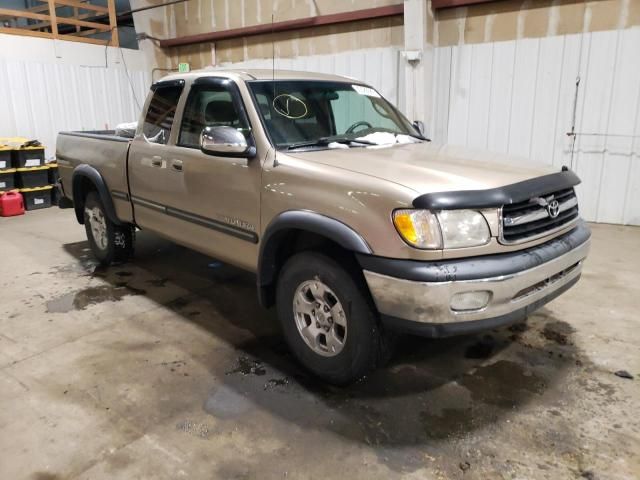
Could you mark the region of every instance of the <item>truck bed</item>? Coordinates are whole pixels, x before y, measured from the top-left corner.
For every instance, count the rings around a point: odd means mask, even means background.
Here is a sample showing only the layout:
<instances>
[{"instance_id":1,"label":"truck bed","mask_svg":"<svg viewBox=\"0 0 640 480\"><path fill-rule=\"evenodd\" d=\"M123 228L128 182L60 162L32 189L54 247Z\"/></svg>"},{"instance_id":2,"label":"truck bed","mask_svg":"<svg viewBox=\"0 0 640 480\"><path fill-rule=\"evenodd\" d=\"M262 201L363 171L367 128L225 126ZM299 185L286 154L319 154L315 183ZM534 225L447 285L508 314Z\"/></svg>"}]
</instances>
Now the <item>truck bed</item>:
<instances>
[{"instance_id":1,"label":"truck bed","mask_svg":"<svg viewBox=\"0 0 640 480\"><path fill-rule=\"evenodd\" d=\"M126 168L127 156L131 139L116 135L114 130L60 132L57 137L56 154L64 195L73 201L73 194L72 177L75 167L81 164L88 164L99 171L104 180L109 191L128 192ZM114 198L114 204L118 217L123 221L131 221L133 218L131 206L128 200Z\"/></svg>"}]
</instances>

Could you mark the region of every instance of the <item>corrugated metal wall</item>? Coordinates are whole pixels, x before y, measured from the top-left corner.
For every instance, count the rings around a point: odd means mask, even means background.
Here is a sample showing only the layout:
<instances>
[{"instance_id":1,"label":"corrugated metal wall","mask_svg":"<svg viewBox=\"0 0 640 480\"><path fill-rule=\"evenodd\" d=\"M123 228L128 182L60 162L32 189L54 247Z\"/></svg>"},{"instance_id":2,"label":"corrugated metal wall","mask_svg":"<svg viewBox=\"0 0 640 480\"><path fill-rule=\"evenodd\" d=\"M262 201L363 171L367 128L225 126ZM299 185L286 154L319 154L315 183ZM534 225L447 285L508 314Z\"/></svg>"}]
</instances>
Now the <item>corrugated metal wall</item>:
<instances>
[{"instance_id":1,"label":"corrugated metal wall","mask_svg":"<svg viewBox=\"0 0 640 480\"><path fill-rule=\"evenodd\" d=\"M399 49L392 47L349 51L341 53L326 55L301 56L294 58L277 58L275 62L275 69L319 72L342 75L362 80L375 87L382 95L393 103L397 104L399 99L399 92L398 85L401 84L399 76L402 70L399 64ZM271 69L273 64L271 59L257 59L228 65L234 68L248 68Z\"/></svg>"},{"instance_id":2,"label":"corrugated metal wall","mask_svg":"<svg viewBox=\"0 0 640 480\"><path fill-rule=\"evenodd\" d=\"M55 139L58 131L72 130L109 129L122 122L136 121L145 98L150 84L150 73L139 70L130 70L128 75L122 67L81 66L64 63L42 63L0 58L0 99L2 106L0 116L0 136L20 136L39 139L47 148L46 153L49 158L55 154ZM97 48L96 53L104 55L104 48Z\"/></svg>"},{"instance_id":3,"label":"corrugated metal wall","mask_svg":"<svg viewBox=\"0 0 640 480\"><path fill-rule=\"evenodd\" d=\"M568 165L577 171L583 182L579 188L582 216L591 221L640 225L640 28L631 29L438 48L435 60L436 81L433 116L434 140L476 148L515 154L530 160L558 166ZM576 140L566 134L571 131L576 103L575 122ZM580 80L577 102L574 102L578 76Z\"/></svg>"}]
</instances>

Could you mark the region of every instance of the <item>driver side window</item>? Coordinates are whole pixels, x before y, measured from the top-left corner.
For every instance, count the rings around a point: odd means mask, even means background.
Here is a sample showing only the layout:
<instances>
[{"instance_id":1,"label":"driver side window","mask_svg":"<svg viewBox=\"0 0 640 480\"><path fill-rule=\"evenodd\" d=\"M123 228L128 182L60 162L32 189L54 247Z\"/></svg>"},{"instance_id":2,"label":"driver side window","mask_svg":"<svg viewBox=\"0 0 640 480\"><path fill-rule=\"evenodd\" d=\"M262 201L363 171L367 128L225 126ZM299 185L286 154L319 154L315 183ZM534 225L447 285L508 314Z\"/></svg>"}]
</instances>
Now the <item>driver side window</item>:
<instances>
[{"instance_id":1,"label":"driver side window","mask_svg":"<svg viewBox=\"0 0 640 480\"><path fill-rule=\"evenodd\" d=\"M249 131L240 114L237 110L231 93L226 86L210 85L194 85L191 89L186 103L179 135L178 145L191 148L200 148L200 134L205 127L228 126L237 129L246 135Z\"/></svg>"}]
</instances>

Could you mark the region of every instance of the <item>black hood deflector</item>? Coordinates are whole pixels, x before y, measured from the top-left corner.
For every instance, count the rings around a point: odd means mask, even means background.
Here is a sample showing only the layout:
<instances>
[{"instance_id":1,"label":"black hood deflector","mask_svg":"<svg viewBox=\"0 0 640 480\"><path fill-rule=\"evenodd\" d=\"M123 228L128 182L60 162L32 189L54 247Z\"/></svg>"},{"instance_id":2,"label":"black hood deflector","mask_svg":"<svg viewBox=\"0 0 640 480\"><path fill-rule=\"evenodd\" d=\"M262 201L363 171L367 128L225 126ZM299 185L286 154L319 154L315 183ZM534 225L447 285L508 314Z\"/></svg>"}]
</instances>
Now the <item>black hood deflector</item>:
<instances>
[{"instance_id":1,"label":"black hood deflector","mask_svg":"<svg viewBox=\"0 0 640 480\"><path fill-rule=\"evenodd\" d=\"M486 208L499 207L528 200L530 198L547 194L572 187L580 183L579 177L573 172L563 167L563 171L500 187L482 190L468 190L430 193L419 196L412 202L415 208L434 210L445 210L469 208Z\"/></svg>"}]
</instances>

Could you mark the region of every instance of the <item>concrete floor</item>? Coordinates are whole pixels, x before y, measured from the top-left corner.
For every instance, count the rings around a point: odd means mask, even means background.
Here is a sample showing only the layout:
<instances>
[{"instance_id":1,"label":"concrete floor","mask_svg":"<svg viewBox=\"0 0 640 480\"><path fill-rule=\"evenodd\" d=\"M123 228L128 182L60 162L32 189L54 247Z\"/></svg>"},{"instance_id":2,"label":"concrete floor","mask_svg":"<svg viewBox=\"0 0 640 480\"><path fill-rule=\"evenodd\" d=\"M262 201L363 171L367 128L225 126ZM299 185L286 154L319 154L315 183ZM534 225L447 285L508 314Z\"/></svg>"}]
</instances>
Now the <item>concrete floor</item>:
<instances>
[{"instance_id":1,"label":"concrete floor","mask_svg":"<svg viewBox=\"0 0 640 480\"><path fill-rule=\"evenodd\" d=\"M242 478L457 479L539 478L640 479L640 228L594 225L593 250L580 284L528 320L528 324L474 336L438 341L407 338L390 366L349 389L327 388L300 370L278 337L273 312L262 311L257 304L252 276L141 232L135 262L105 270L95 267L81 226L76 224L72 212L50 209L15 218L0 218L0 478L41 480L78 479L231 479ZM632 373L634 380L613 375L620 369Z\"/></svg>"}]
</instances>

